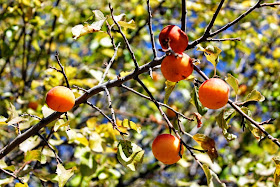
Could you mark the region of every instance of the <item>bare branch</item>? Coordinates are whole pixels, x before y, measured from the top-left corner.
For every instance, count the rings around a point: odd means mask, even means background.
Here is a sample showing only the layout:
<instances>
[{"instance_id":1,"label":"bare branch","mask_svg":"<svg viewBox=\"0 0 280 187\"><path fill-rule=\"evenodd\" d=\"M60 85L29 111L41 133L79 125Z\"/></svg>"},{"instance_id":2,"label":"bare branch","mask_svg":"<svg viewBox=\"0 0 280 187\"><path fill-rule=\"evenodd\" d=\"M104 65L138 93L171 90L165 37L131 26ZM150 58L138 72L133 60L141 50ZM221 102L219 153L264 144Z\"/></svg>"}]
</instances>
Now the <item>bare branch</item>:
<instances>
[{"instance_id":1,"label":"bare branch","mask_svg":"<svg viewBox=\"0 0 280 187\"><path fill-rule=\"evenodd\" d=\"M205 40L208 41L214 41L218 42L227 41L241 41L241 39L239 38L231 38L217 39L209 38Z\"/></svg>"},{"instance_id":2,"label":"bare branch","mask_svg":"<svg viewBox=\"0 0 280 187\"><path fill-rule=\"evenodd\" d=\"M21 179L17 176L15 174L11 173L4 169L0 168L0 171L10 176L11 176L17 180L21 183L23 184L25 183L21 180L23 179Z\"/></svg>"},{"instance_id":3,"label":"bare branch","mask_svg":"<svg viewBox=\"0 0 280 187\"><path fill-rule=\"evenodd\" d=\"M110 2L109 4L109 8L111 12L111 16L115 24L117 25L118 29L124 40L128 50L129 50L130 53L135 66L135 69L138 70L139 68L139 66L136 59L134 54L128 41L126 37L122 31L121 27L120 26L116 20L115 19L113 13L113 7L112 9Z\"/></svg>"},{"instance_id":4,"label":"bare branch","mask_svg":"<svg viewBox=\"0 0 280 187\"><path fill-rule=\"evenodd\" d=\"M47 139L42 135L39 133L36 134L45 142L45 143L51 150L54 154L57 162L59 165L59 163L62 164L63 163L59 156L58 156L56 152L53 148L49 143Z\"/></svg>"},{"instance_id":5,"label":"bare branch","mask_svg":"<svg viewBox=\"0 0 280 187\"><path fill-rule=\"evenodd\" d=\"M58 72L62 73L64 77L68 88L70 88L70 85L68 79L66 75L65 70L60 61L58 52L56 52L55 57L61 69L61 70L56 69Z\"/></svg>"},{"instance_id":6,"label":"bare branch","mask_svg":"<svg viewBox=\"0 0 280 187\"><path fill-rule=\"evenodd\" d=\"M171 110L179 116L180 116L190 121L194 121L194 119L187 117L181 113L179 113L179 112L175 110L171 107L163 103L159 102L158 103L158 104L167 108ZM122 84L121 87L127 90L132 92L133 93L134 93L139 96L149 100L151 101L153 100L149 97L145 95L140 93L133 89L126 86Z\"/></svg>"},{"instance_id":7,"label":"bare branch","mask_svg":"<svg viewBox=\"0 0 280 187\"><path fill-rule=\"evenodd\" d=\"M181 13L181 30L185 32L186 32L186 17L187 13L186 4L186 0L182 0L181 3L182 1L182 5L181 10L182 8Z\"/></svg>"},{"instance_id":8,"label":"bare branch","mask_svg":"<svg viewBox=\"0 0 280 187\"><path fill-rule=\"evenodd\" d=\"M118 43L118 44L114 49L114 53L107 66L103 75L102 76L101 81L100 79L99 85L103 83L104 80L107 75L109 70L112 65L117 54L117 51L120 45L120 43Z\"/></svg>"},{"instance_id":9,"label":"bare branch","mask_svg":"<svg viewBox=\"0 0 280 187\"><path fill-rule=\"evenodd\" d=\"M155 45L155 41L153 32L152 27L152 15L151 11L150 2L151 1L147 0L148 17L148 23L150 34L152 46L153 54L154 54L154 58L158 57L157 56L157 51Z\"/></svg>"}]
</instances>

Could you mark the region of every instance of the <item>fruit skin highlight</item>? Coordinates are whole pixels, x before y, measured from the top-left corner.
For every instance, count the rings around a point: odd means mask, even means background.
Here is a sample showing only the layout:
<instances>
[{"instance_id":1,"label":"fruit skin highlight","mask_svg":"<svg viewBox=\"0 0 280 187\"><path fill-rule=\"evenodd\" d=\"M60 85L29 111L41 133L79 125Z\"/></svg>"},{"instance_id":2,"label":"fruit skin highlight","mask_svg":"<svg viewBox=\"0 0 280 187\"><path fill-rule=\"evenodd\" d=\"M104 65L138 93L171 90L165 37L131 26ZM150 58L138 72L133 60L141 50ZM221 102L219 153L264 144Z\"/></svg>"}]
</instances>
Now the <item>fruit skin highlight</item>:
<instances>
[{"instance_id":1,"label":"fruit skin highlight","mask_svg":"<svg viewBox=\"0 0 280 187\"><path fill-rule=\"evenodd\" d=\"M175 53L181 53L185 51L188 45L188 38L187 34L178 27L179 26L173 25L169 25L165 27L164 27L160 33L159 36L159 40L160 44L163 49L168 49L169 46Z\"/></svg>"},{"instance_id":2,"label":"fruit skin highlight","mask_svg":"<svg viewBox=\"0 0 280 187\"><path fill-rule=\"evenodd\" d=\"M177 162L181 159L179 155L180 147L181 146L181 155L183 155L184 149L183 145L181 145L180 144L180 140L176 137L172 135L168 134L162 134L158 136L157 136L153 142L152 145L152 151L155 158L165 164L169 164L167 165L173 164Z\"/></svg>"},{"instance_id":3,"label":"fruit skin highlight","mask_svg":"<svg viewBox=\"0 0 280 187\"><path fill-rule=\"evenodd\" d=\"M47 105L52 109L59 112L66 112L72 109L75 104L75 97L73 93L69 88L62 86L57 86L53 88L47 93L46 100Z\"/></svg>"},{"instance_id":4,"label":"fruit skin highlight","mask_svg":"<svg viewBox=\"0 0 280 187\"><path fill-rule=\"evenodd\" d=\"M161 71L164 77L168 80L172 82L177 82L181 80L185 79L190 75L192 74L193 70L193 66L191 58L186 54L183 53L181 58L178 56L176 57L173 55L166 56L163 60L161 66Z\"/></svg>"},{"instance_id":5,"label":"fruit skin highlight","mask_svg":"<svg viewBox=\"0 0 280 187\"><path fill-rule=\"evenodd\" d=\"M200 87L198 92L200 103L201 101L202 105L210 109L218 109L226 105L228 101L229 97L229 87L226 82L218 78L212 78L210 79L205 81Z\"/></svg>"}]
</instances>

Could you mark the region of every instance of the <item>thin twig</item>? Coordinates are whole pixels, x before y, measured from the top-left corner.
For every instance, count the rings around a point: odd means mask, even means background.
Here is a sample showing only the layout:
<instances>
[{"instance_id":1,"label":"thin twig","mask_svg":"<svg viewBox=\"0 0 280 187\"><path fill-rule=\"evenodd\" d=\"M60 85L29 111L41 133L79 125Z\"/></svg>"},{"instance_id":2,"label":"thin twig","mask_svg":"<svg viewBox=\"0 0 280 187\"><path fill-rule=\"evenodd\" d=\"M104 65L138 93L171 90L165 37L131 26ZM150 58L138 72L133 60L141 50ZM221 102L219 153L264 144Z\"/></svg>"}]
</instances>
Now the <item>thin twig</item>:
<instances>
[{"instance_id":1,"label":"thin twig","mask_svg":"<svg viewBox=\"0 0 280 187\"><path fill-rule=\"evenodd\" d=\"M25 183L21 180L23 179L21 179L17 176L15 174L11 173L8 171L4 169L0 168L0 171L12 177L17 180L21 183L23 184Z\"/></svg>"},{"instance_id":2,"label":"thin twig","mask_svg":"<svg viewBox=\"0 0 280 187\"><path fill-rule=\"evenodd\" d=\"M112 57L107 65L107 66L103 75L102 76L101 81L100 79L99 85L103 83L104 80L107 75L109 70L112 65L117 54L118 49L120 45L120 43L118 43L118 44L114 49L114 53Z\"/></svg>"},{"instance_id":3,"label":"thin twig","mask_svg":"<svg viewBox=\"0 0 280 187\"><path fill-rule=\"evenodd\" d=\"M62 164L63 162L62 161L56 152L49 143L47 139L39 133L36 134L45 142L45 143L51 150L54 154L57 162L58 164Z\"/></svg>"},{"instance_id":4,"label":"thin twig","mask_svg":"<svg viewBox=\"0 0 280 187\"><path fill-rule=\"evenodd\" d=\"M178 115L190 121L194 121L194 119L187 117L181 113L175 110L171 107L163 103L159 102L157 102L158 104L167 108L171 110ZM153 100L149 97L145 95L140 93L133 89L122 84L121 87L131 92L136 94L137 95L151 101Z\"/></svg>"},{"instance_id":5,"label":"thin twig","mask_svg":"<svg viewBox=\"0 0 280 187\"><path fill-rule=\"evenodd\" d=\"M134 52L133 52L129 43L126 37L122 31L121 27L120 26L116 20L115 19L113 13L113 7L112 9L110 2L109 4L109 8L111 12L111 16L115 24L117 25L118 29L124 40L128 50L129 50L130 53L135 66L135 70L138 70L139 68L139 66L135 57Z\"/></svg>"},{"instance_id":6,"label":"thin twig","mask_svg":"<svg viewBox=\"0 0 280 187\"><path fill-rule=\"evenodd\" d=\"M147 23L149 27L150 35L152 45L153 55L154 53L154 58L158 57L157 56L157 51L155 45L155 41L153 32L152 27L152 15L151 11L150 2L151 1L147 0L148 17L148 23Z\"/></svg>"},{"instance_id":7,"label":"thin twig","mask_svg":"<svg viewBox=\"0 0 280 187\"><path fill-rule=\"evenodd\" d=\"M111 122L113 126L113 128L117 130L122 136L124 135L128 135L127 134L122 132L123 131L120 131L117 125L116 120L115 114L114 110L112 106L112 102L111 97L109 91L107 87L105 87L103 88L106 94L108 100L109 108L111 111L112 118Z\"/></svg>"},{"instance_id":8,"label":"thin twig","mask_svg":"<svg viewBox=\"0 0 280 187\"><path fill-rule=\"evenodd\" d=\"M206 28L203 36L207 38L210 33L211 28L212 28L217 17L220 11L225 0L221 0L211 20Z\"/></svg>"},{"instance_id":9,"label":"thin twig","mask_svg":"<svg viewBox=\"0 0 280 187\"><path fill-rule=\"evenodd\" d=\"M27 116L38 119L39 120L43 119L35 115L25 113L18 116L24 117Z\"/></svg>"},{"instance_id":10,"label":"thin twig","mask_svg":"<svg viewBox=\"0 0 280 187\"><path fill-rule=\"evenodd\" d=\"M217 39L209 38L205 40L208 41L214 41L218 42L227 41L241 41L241 39L239 38L231 38Z\"/></svg>"},{"instance_id":11,"label":"thin twig","mask_svg":"<svg viewBox=\"0 0 280 187\"><path fill-rule=\"evenodd\" d=\"M280 2L276 2L272 3L266 3L260 4L260 7L271 6L269 7L274 7L278 5L280 5Z\"/></svg>"},{"instance_id":12,"label":"thin twig","mask_svg":"<svg viewBox=\"0 0 280 187\"><path fill-rule=\"evenodd\" d=\"M70 85L67 77L65 72L64 65L63 67L60 61L58 52L56 52L55 57L61 69L62 70L55 69L59 72L62 73L66 82L68 88L70 89Z\"/></svg>"},{"instance_id":13,"label":"thin twig","mask_svg":"<svg viewBox=\"0 0 280 187\"><path fill-rule=\"evenodd\" d=\"M249 9L234 20L231 22L227 24L221 28L214 32L210 32L210 26L212 27L210 23L209 24L207 27L209 28L205 31L209 30L209 32L207 35L206 32L199 38L196 40L190 43L189 44L186 50L188 49L192 49L193 48L197 45L202 42L207 41L207 38L212 37L222 32L238 22L250 13L257 8L260 8L260 4L262 0L258 0L258 1L255 5L250 8ZM215 21L214 17L215 15L215 13L211 21ZM217 8L216 12L218 10Z\"/></svg>"},{"instance_id":14,"label":"thin twig","mask_svg":"<svg viewBox=\"0 0 280 187\"><path fill-rule=\"evenodd\" d=\"M115 124L112 119L106 115L103 111L88 101L85 103L87 104L91 107L98 111L100 113L112 124L114 129L115 129L122 135L128 135L127 133L121 132L117 125L116 126L116 122Z\"/></svg>"},{"instance_id":15,"label":"thin twig","mask_svg":"<svg viewBox=\"0 0 280 187\"><path fill-rule=\"evenodd\" d=\"M206 150L201 150L194 148L191 147L186 144L182 139L178 132L171 123L166 115L163 111L161 107L156 100L155 100L153 96L149 90L145 85L138 77L133 78L139 83L148 94L151 98L154 103L157 107L164 119L167 123L169 127L169 129L173 131L178 139L180 139L180 142L187 148L191 155L202 168L202 165L198 159L196 157L192 150L200 151L200 152L204 153L205 151ZM178 154L180 154L179 152Z\"/></svg>"}]
</instances>

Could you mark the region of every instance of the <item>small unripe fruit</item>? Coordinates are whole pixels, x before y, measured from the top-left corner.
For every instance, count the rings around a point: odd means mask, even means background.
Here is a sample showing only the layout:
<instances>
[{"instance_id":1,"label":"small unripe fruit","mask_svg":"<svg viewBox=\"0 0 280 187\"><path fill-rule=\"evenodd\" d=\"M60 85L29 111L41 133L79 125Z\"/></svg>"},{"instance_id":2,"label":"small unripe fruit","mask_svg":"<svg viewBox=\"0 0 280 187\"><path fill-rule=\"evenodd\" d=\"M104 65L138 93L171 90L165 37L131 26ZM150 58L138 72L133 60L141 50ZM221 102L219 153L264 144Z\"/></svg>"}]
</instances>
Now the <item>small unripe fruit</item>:
<instances>
[{"instance_id":1,"label":"small unripe fruit","mask_svg":"<svg viewBox=\"0 0 280 187\"><path fill-rule=\"evenodd\" d=\"M188 37L186 33L181 30L178 26L174 25L169 25L165 27L164 27L160 33L159 36L159 41L163 49L168 49L169 46L175 53L181 53L185 51L188 45Z\"/></svg>"},{"instance_id":2,"label":"small unripe fruit","mask_svg":"<svg viewBox=\"0 0 280 187\"><path fill-rule=\"evenodd\" d=\"M205 81L200 87L198 92L200 103L201 101L202 105L208 108L213 109L218 109L226 105L228 101L229 97L229 87L226 82L218 78L212 78L210 79Z\"/></svg>"},{"instance_id":3,"label":"small unripe fruit","mask_svg":"<svg viewBox=\"0 0 280 187\"><path fill-rule=\"evenodd\" d=\"M37 109L39 104L37 103L39 102L34 101L30 101L28 104L28 108L30 108L34 110L36 110Z\"/></svg>"},{"instance_id":4,"label":"small unripe fruit","mask_svg":"<svg viewBox=\"0 0 280 187\"><path fill-rule=\"evenodd\" d=\"M173 55L166 56L163 60L161 66L161 70L164 77L168 80L172 82L177 82L181 80L185 79L190 75L192 74L193 70L193 66L191 58L186 54L183 53L181 58L178 56L176 57Z\"/></svg>"},{"instance_id":5,"label":"small unripe fruit","mask_svg":"<svg viewBox=\"0 0 280 187\"><path fill-rule=\"evenodd\" d=\"M47 105L52 109L59 112L66 112L72 109L75 104L75 97L73 93L69 88L62 86L57 86L53 88L47 93L46 100Z\"/></svg>"},{"instance_id":6,"label":"small unripe fruit","mask_svg":"<svg viewBox=\"0 0 280 187\"><path fill-rule=\"evenodd\" d=\"M168 134L162 134L158 136L157 136L155 140L153 141L152 146L152 151L155 158L165 164L173 164L177 162L181 159L179 155L179 151L181 155L183 155L184 149L183 145L181 145L180 140L176 137L172 135Z\"/></svg>"},{"instance_id":7,"label":"small unripe fruit","mask_svg":"<svg viewBox=\"0 0 280 187\"><path fill-rule=\"evenodd\" d=\"M168 118L172 119L176 117L176 113L170 109L168 107L166 114ZM177 108L176 105L171 105L171 107L175 110L179 109Z\"/></svg>"}]
</instances>

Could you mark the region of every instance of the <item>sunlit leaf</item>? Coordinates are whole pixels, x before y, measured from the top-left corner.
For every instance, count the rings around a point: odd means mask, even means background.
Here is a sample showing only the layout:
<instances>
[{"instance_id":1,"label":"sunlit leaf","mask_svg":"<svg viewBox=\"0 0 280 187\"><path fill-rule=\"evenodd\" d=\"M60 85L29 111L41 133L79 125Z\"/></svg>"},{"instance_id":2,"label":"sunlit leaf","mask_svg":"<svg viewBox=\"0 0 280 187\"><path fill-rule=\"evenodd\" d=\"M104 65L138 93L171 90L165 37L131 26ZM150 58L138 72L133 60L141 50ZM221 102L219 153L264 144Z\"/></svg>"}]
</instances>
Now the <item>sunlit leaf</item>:
<instances>
[{"instance_id":1,"label":"sunlit leaf","mask_svg":"<svg viewBox=\"0 0 280 187\"><path fill-rule=\"evenodd\" d=\"M133 171L135 171L137 166L141 163L142 163L144 155L144 150L142 150L142 148L131 142L126 140L121 140L119 143L118 148L117 157L120 163L127 168Z\"/></svg>"},{"instance_id":2,"label":"sunlit leaf","mask_svg":"<svg viewBox=\"0 0 280 187\"><path fill-rule=\"evenodd\" d=\"M42 111L44 118L46 118L54 112L55 112L55 111L49 108L45 105L42 107Z\"/></svg>"},{"instance_id":3,"label":"sunlit leaf","mask_svg":"<svg viewBox=\"0 0 280 187\"><path fill-rule=\"evenodd\" d=\"M165 88L165 92L164 103L166 104L168 101L169 97L174 89L177 83L176 82L172 82L167 80L165 83L166 87Z\"/></svg>"},{"instance_id":4,"label":"sunlit leaf","mask_svg":"<svg viewBox=\"0 0 280 187\"><path fill-rule=\"evenodd\" d=\"M121 76L119 77L124 77L132 73L132 71L123 71L122 72L121 71L119 75Z\"/></svg>"},{"instance_id":5,"label":"sunlit leaf","mask_svg":"<svg viewBox=\"0 0 280 187\"><path fill-rule=\"evenodd\" d=\"M207 180L208 187L226 187L225 183L222 183L216 174L210 169L209 168L206 164L203 164L203 170L206 176Z\"/></svg>"},{"instance_id":6,"label":"sunlit leaf","mask_svg":"<svg viewBox=\"0 0 280 187\"><path fill-rule=\"evenodd\" d=\"M218 155L217 151L215 147L215 141L211 138L205 135L201 134L195 134L193 137L194 140L205 150L207 150L207 154L208 154L212 161L216 158L218 157Z\"/></svg>"},{"instance_id":7,"label":"sunlit leaf","mask_svg":"<svg viewBox=\"0 0 280 187\"><path fill-rule=\"evenodd\" d=\"M3 117L5 116L0 116L0 125L7 125L6 120L7 122L7 118Z\"/></svg>"},{"instance_id":8,"label":"sunlit leaf","mask_svg":"<svg viewBox=\"0 0 280 187\"><path fill-rule=\"evenodd\" d=\"M65 121L61 119L61 120L56 121L53 130L54 128L55 133L60 127L64 127L69 126L70 122L71 121L66 121L65 123Z\"/></svg>"},{"instance_id":9,"label":"sunlit leaf","mask_svg":"<svg viewBox=\"0 0 280 187\"><path fill-rule=\"evenodd\" d=\"M0 185L4 186L13 182L14 180L14 178L13 177L9 177L9 178L0 179Z\"/></svg>"},{"instance_id":10,"label":"sunlit leaf","mask_svg":"<svg viewBox=\"0 0 280 187\"><path fill-rule=\"evenodd\" d=\"M118 23L121 27L125 28L134 29L136 28L136 24L135 24L134 20L131 20L127 22L123 21L119 21Z\"/></svg>"},{"instance_id":11,"label":"sunlit leaf","mask_svg":"<svg viewBox=\"0 0 280 187\"><path fill-rule=\"evenodd\" d=\"M100 153L104 151L102 144L103 140L102 142L102 138L98 133L95 132L91 133L91 134L89 138L89 146L92 150L96 152L100 152Z\"/></svg>"},{"instance_id":12,"label":"sunlit leaf","mask_svg":"<svg viewBox=\"0 0 280 187\"><path fill-rule=\"evenodd\" d=\"M207 109L203 106L199 100L198 95L198 91L195 85L191 93L191 101L190 101L196 108L199 114L203 116L207 111Z\"/></svg>"},{"instance_id":13,"label":"sunlit leaf","mask_svg":"<svg viewBox=\"0 0 280 187\"><path fill-rule=\"evenodd\" d=\"M28 187L28 184L27 183L21 184L23 183L17 183L16 182L15 187Z\"/></svg>"},{"instance_id":14,"label":"sunlit leaf","mask_svg":"<svg viewBox=\"0 0 280 187\"><path fill-rule=\"evenodd\" d=\"M139 133L141 133L141 127L134 123L134 122L127 119L124 119L122 122L122 126L127 128L132 129L138 132Z\"/></svg>"},{"instance_id":15,"label":"sunlit leaf","mask_svg":"<svg viewBox=\"0 0 280 187\"><path fill-rule=\"evenodd\" d=\"M276 156L271 159L274 161L274 162L276 166L276 168L274 174L274 183L277 187L279 185L280 179L280 156Z\"/></svg>"},{"instance_id":16,"label":"sunlit leaf","mask_svg":"<svg viewBox=\"0 0 280 187\"><path fill-rule=\"evenodd\" d=\"M25 154L25 156L24 161L26 162L33 161L37 160L37 161L41 162L41 156L42 158L41 151L39 150L30 150L32 151L27 151Z\"/></svg>"},{"instance_id":17,"label":"sunlit leaf","mask_svg":"<svg viewBox=\"0 0 280 187\"><path fill-rule=\"evenodd\" d=\"M260 92L256 90L253 90L247 95L246 100L245 102L254 101L259 101L261 102L265 100L265 98Z\"/></svg>"},{"instance_id":18,"label":"sunlit leaf","mask_svg":"<svg viewBox=\"0 0 280 187\"><path fill-rule=\"evenodd\" d=\"M200 45L198 45L197 48L198 51L203 51L205 56L206 56L206 59L213 64L214 67L216 67L216 66L219 61L219 55L222 51L222 50L215 46L210 45L205 48L204 48Z\"/></svg>"},{"instance_id":19,"label":"sunlit leaf","mask_svg":"<svg viewBox=\"0 0 280 187\"><path fill-rule=\"evenodd\" d=\"M228 84L232 87L235 92L236 95L238 92L239 86L238 79L235 78L235 77L228 73L226 78L225 79Z\"/></svg>"},{"instance_id":20,"label":"sunlit leaf","mask_svg":"<svg viewBox=\"0 0 280 187\"><path fill-rule=\"evenodd\" d=\"M41 140L38 136L34 136L29 138L19 145L20 150L24 152L30 151L31 150L36 147L36 146L40 144Z\"/></svg>"},{"instance_id":21,"label":"sunlit leaf","mask_svg":"<svg viewBox=\"0 0 280 187\"><path fill-rule=\"evenodd\" d=\"M102 12L98 10L94 10L93 12L95 15L95 21L92 23L91 24L87 23L77 25L72 28L72 33L73 37L75 40L82 36L86 35L87 34L101 31L101 29L103 25L107 18L105 17L104 16Z\"/></svg>"},{"instance_id":22,"label":"sunlit leaf","mask_svg":"<svg viewBox=\"0 0 280 187\"><path fill-rule=\"evenodd\" d=\"M78 170L76 169L78 168L74 167L68 170L65 169L62 164L58 164L57 167L56 171L58 178L59 187L63 187L70 178L73 175L75 170Z\"/></svg>"}]
</instances>

